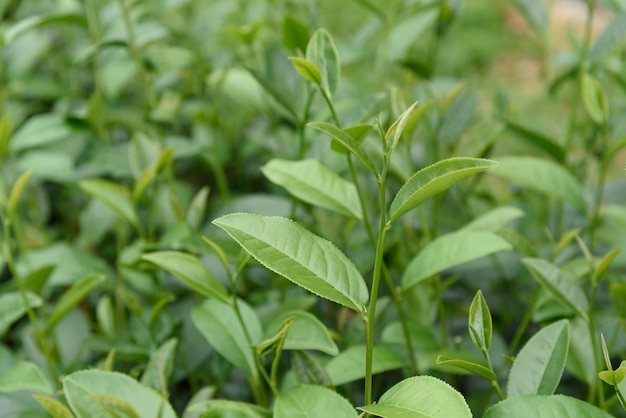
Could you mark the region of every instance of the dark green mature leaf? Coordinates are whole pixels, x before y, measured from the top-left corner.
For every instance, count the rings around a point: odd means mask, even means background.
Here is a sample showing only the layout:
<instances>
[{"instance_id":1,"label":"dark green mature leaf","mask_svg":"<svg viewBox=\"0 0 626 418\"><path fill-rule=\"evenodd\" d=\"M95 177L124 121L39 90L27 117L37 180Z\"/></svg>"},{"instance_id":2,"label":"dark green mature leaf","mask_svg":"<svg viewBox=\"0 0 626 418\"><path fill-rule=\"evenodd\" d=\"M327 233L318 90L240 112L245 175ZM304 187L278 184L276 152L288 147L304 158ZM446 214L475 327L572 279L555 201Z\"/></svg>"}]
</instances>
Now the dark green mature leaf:
<instances>
[{"instance_id":1,"label":"dark green mature leaf","mask_svg":"<svg viewBox=\"0 0 626 418\"><path fill-rule=\"evenodd\" d=\"M482 377L491 382L497 379L497 377L493 371L482 365L470 361L458 359L448 359L441 355L436 359L437 366L442 364L455 366L468 371L474 374Z\"/></svg>"},{"instance_id":2,"label":"dark green mature leaf","mask_svg":"<svg viewBox=\"0 0 626 418\"><path fill-rule=\"evenodd\" d=\"M281 392L276 399L274 407L274 418L326 418L330 417L337 418L357 418L357 413L354 407L343 397L330 389L319 386L309 385L300 385L286 392Z\"/></svg>"},{"instance_id":3,"label":"dark green mature leaf","mask_svg":"<svg viewBox=\"0 0 626 418\"><path fill-rule=\"evenodd\" d=\"M82 180L79 184L80 188L100 201L117 215L123 219L127 220L139 230L141 230L141 225L131 201L129 191L125 188L118 184L110 181L99 179Z\"/></svg>"},{"instance_id":4,"label":"dark green mature leaf","mask_svg":"<svg viewBox=\"0 0 626 418\"><path fill-rule=\"evenodd\" d=\"M611 20L611 23L604 30L602 34L598 37L590 48L588 57L591 62L596 62L603 58L610 51L619 44L620 44L626 35L626 12L623 12Z\"/></svg>"},{"instance_id":5,"label":"dark green mature leaf","mask_svg":"<svg viewBox=\"0 0 626 418\"><path fill-rule=\"evenodd\" d=\"M32 362L24 361L19 361L9 368L0 372L0 393L5 392L14 392L24 390L28 390L48 394L52 394L52 387L48 380L38 366Z\"/></svg>"},{"instance_id":6,"label":"dark green mature leaf","mask_svg":"<svg viewBox=\"0 0 626 418\"><path fill-rule=\"evenodd\" d=\"M436 163L421 170L416 173L403 185L394 198L390 207L390 223L394 222L403 215L430 198L448 189L457 183L475 174L482 172L489 168L497 166L498 163L490 160L471 158L450 158Z\"/></svg>"},{"instance_id":7,"label":"dark green mature leaf","mask_svg":"<svg viewBox=\"0 0 626 418\"><path fill-rule=\"evenodd\" d=\"M293 351L292 353L291 360L292 368L299 383L308 383L323 386L332 386L333 383L318 358L306 351Z\"/></svg>"},{"instance_id":8,"label":"dark green mature leaf","mask_svg":"<svg viewBox=\"0 0 626 418\"><path fill-rule=\"evenodd\" d=\"M333 358L326 364L326 371L332 382L336 386L342 385L349 382L360 379L365 378L365 345L359 345L350 347ZM406 361L402 359L393 351L383 346L374 346L373 351L373 359L372 370L373 374L381 373L385 371L399 369L407 366Z\"/></svg>"},{"instance_id":9,"label":"dark green mature leaf","mask_svg":"<svg viewBox=\"0 0 626 418\"><path fill-rule=\"evenodd\" d=\"M542 193L551 198L565 201L582 211L586 211L586 205L584 197L583 188L573 175L564 168L550 161L534 157L524 156L511 156L498 158L500 165L492 170L492 173L524 186Z\"/></svg>"},{"instance_id":10,"label":"dark green mature leaf","mask_svg":"<svg viewBox=\"0 0 626 418\"><path fill-rule=\"evenodd\" d=\"M320 296L362 313L368 298L368 290L363 278L353 263L332 243L308 231L289 219L241 213L235 213L217 219L212 222L223 229L257 260L267 268L283 276L302 287Z\"/></svg>"},{"instance_id":11,"label":"dark green mature leaf","mask_svg":"<svg viewBox=\"0 0 626 418\"><path fill-rule=\"evenodd\" d=\"M215 298L226 303L230 301L227 290L224 286L204 265L198 258L186 253L171 251L162 251L143 255L141 259L151 262L166 271L179 278L197 292L209 298Z\"/></svg>"},{"instance_id":12,"label":"dark green mature leaf","mask_svg":"<svg viewBox=\"0 0 626 418\"><path fill-rule=\"evenodd\" d=\"M409 264L405 270L401 280L402 288L407 289L428 278L448 268L500 251L512 250L512 246L503 238L493 233L480 231L463 230L437 238L422 249L422 250Z\"/></svg>"},{"instance_id":13,"label":"dark green mature leaf","mask_svg":"<svg viewBox=\"0 0 626 418\"><path fill-rule=\"evenodd\" d=\"M488 409L483 418L528 418L526 417L541 418L571 417L592 418L610 418L613 416L588 403L578 399L562 395L523 395L509 398L499 403Z\"/></svg>"},{"instance_id":14,"label":"dark green mature leaf","mask_svg":"<svg viewBox=\"0 0 626 418\"><path fill-rule=\"evenodd\" d=\"M567 320L561 320L550 325L537 332L524 346L517 355L510 371L507 389L509 397L520 395L552 395L559 384L567 359L570 336L569 329L569 324Z\"/></svg>"},{"instance_id":15,"label":"dark green mature leaf","mask_svg":"<svg viewBox=\"0 0 626 418\"><path fill-rule=\"evenodd\" d=\"M102 406L93 401L93 396L103 395L120 398L130 405L140 418L153 418L157 416L164 418L176 418L176 414L168 401L155 391L145 386L128 376L120 373L95 370L83 370L65 376L62 382L64 393L71 408L77 418L89 418L102 415Z\"/></svg>"},{"instance_id":16,"label":"dark green mature leaf","mask_svg":"<svg viewBox=\"0 0 626 418\"><path fill-rule=\"evenodd\" d=\"M358 408L363 411L385 418L420 418L424 417L435 418L471 418L472 414L463 396L447 383L432 376L415 376L403 380L392 387L383 394L377 403Z\"/></svg>"},{"instance_id":17,"label":"dark green mature leaf","mask_svg":"<svg viewBox=\"0 0 626 418\"><path fill-rule=\"evenodd\" d=\"M305 53L309 37L309 32L307 27L298 19L292 16L285 16L282 23L282 30L283 42L286 48L295 53Z\"/></svg>"},{"instance_id":18,"label":"dark green mature leaf","mask_svg":"<svg viewBox=\"0 0 626 418\"><path fill-rule=\"evenodd\" d=\"M528 267L532 274L539 283L547 289L554 298L564 305L570 308L586 321L588 321L587 313L589 304L588 300L584 292L573 279L569 277L557 266L548 261L536 258L525 258L521 261Z\"/></svg>"},{"instance_id":19,"label":"dark green mature leaf","mask_svg":"<svg viewBox=\"0 0 626 418\"><path fill-rule=\"evenodd\" d=\"M256 364L253 350L250 344L258 344L262 334L261 325L257 315L251 307L242 301L237 302L248 333L252 341L248 342L245 331L234 309L229 305L214 299L209 299L193 309L191 315L193 323L216 351L249 376L256 374Z\"/></svg>"},{"instance_id":20,"label":"dark green mature leaf","mask_svg":"<svg viewBox=\"0 0 626 418\"><path fill-rule=\"evenodd\" d=\"M335 126L324 122L313 122L306 125L327 134L332 138L337 141L353 154L374 174L376 174L376 170L372 162L367 154L361 146L350 134Z\"/></svg>"},{"instance_id":21,"label":"dark green mature leaf","mask_svg":"<svg viewBox=\"0 0 626 418\"><path fill-rule=\"evenodd\" d=\"M326 29L320 28L311 36L307 45L306 54L306 59L317 66L321 73L321 86L329 97L332 97L335 93L338 85L340 68L339 55L333 39L329 32Z\"/></svg>"},{"instance_id":22,"label":"dark green mature leaf","mask_svg":"<svg viewBox=\"0 0 626 418\"><path fill-rule=\"evenodd\" d=\"M609 103L606 93L597 79L589 74L584 74L582 78L581 86L583 102L588 113L592 120L598 124L604 124L608 120L609 114Z\"/></svg>"},{"instance_id":23,"label":"dark green mature leaf","mask_svg":"<svg viewBox=\"0 0 626 418\"><path fill-rule=\"evenodd\" d=\"M388 38L386 47L383 50L387 52L389 60L395 61L401 59L406 56L412 46L419 36L431 25L436 21L439 13L437 9L433 7L431 8L425 8L419 12L410 14L397 24L393 25L391 32Z\"/></svg>"},{"instance_id":24,"label":"dark green mature leaf","mask_svg":"<svg viewBox=\"0 0 626 418\"><path fill-rule=\"evenodd\" d=\"M50 333L58 322L73 308L79 304L88 294L93 289L105 281L106 277L105 275L97 273L93 273L72 284L71 288L64 293L61 298L57 301L53 310L46 322L42 330L42 334L46 335Z\"/></svg>"},{"instance_id":25,"label":"dark green mature leaf","mask_svg":"<svg viewBox=\"0 0 626 418\"><path fill-rule=\"evenodd\" d=\"M27 32L33 29L56 23L61 24L66 24L71 23L80 25L86 27L86 20L83 14L68 13L66 14L56 14L33 16L23 19L6 30L4 34L4 41L5 45L12 42L22 34Z\"/></svg>"},{"instance_id":26,"label":"dark green mature leaf","mask_svg":"<svg viewBox=\"0 0 626 418\"><path fill-rule=\"evenodd\" d=\"M0 295L0 337L2 337L13 323L21 318L26 312L26 307L22 295L16 291L14 292L8 292ZM26 297L28 304L32 309L42 305L43 301L36 293L27 292Z\"/></svg>"},{"instance_id":27,"label":"dark green mature leaf","mask_svg":"<svg viewBox=\"0 0 626 418\"><path fill-rule=\"evenodd\" d=\"M549 154L558 162L563 162L565 158L565 149L551 138L541 133L519 124L510 120L506 120L506 128L512 132L532 146Z\"/></svg>"},{"instance_id":28,"label":"dark green mature leaf","mask_svg":"<svg viewBox=\"0 0 626 418\"><path fill-rule=\"evenodd\" d=\"M318 350L326 353L330 355L338 355L338 348L332 339L328 330L320 320L312 314L305 311L287 311L274 318L267 326L264 333L264 339L268 339L277 333L284 321L293 318L294 322L288 331L282 346L282 350Z\"/></svg>"},{"instance_id":29,"label":"dark green mature leaf","mask_svg":"<svg viewBox=\"0 0 626 418\"><path fill-rule=\"evenodd\" d=\"M322 76L320 70L317 65L310 61L304 58L296 57L289 57L290 62L291 61L295 68L305 79L314 84L320 86L322 85Z\"/></svg>"},{"instance_id":30,"label":"dark green mature leaf","mask_svg":"<svg viewBox=\"0 0 626 418\"><path fill-rule=\"evenodd\" d=\"M481 290L478 290L470 306L468 327L470 336L473 342L478 349L482 351L488 351L491 344L493 326L492 325L492 317L488 306Z\"/></svg>"},{"instance_id":31,"label":"dark green mature leaf","mask_svg":"<svg viewBox=\"0 0 626 418\"><path fill-rule=\"evenodd\" d=\"M362 211L356 188L353 184L345 180L323 165L318 161L313 159L294 162L272 158L265 166L261 167L261 171L270 181L283 187L296 197L310 204L332 210L345 215L359 219L362 219Z\"/></svg>"}]
</instances>

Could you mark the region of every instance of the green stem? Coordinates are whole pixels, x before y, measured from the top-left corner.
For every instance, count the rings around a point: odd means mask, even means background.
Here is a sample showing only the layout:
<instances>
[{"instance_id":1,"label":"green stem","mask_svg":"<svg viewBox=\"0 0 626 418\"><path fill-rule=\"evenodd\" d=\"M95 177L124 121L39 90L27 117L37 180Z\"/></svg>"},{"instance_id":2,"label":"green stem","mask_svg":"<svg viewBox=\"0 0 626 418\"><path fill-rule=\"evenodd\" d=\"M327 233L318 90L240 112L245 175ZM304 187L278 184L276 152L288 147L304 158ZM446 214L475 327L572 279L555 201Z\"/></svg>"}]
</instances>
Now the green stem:
<instances>
[{"instance_id":1,"label":"green stem","mask_svg":"<svg viewBox=\"0 0 626 418\"><path fill-rule=\"evenodd\" d=\"M509 350L508 352L509 356L512 356L520 342L530 322L539 302L539 298L541 293L541 289L539 286L535 291L531 304L529 308L525 313L520 324L509 346Z\"/></svg>"},{"instance_id":2,"label":"green stem","mask_svg":"<svg viewBox=\"0 0 626 418\"><path fill-rule=\"evenodd\" d=\"M594 318L593 312L595 307L595 303L598 286L594 284L592 289L589 306L588 314L589 318L588 323L588 327L591 338L592 346L593 348L594 362L596 369L596 375L603 370L601 356ZM598 406L602 409L606 409L605 401L604 388L602 383L595 379L590 388L590 397L593 398L593 393L597 394ZM593 284L593 274L591 278Z\"/></svg>"},{"instance_id":3,"label":"green stem","mask_svg":"<svg viewBox=\"0 0 626 418\"><path fill-rule=\"evenodd\" d=\"M319 90L321 91L323 97L326 102L331 113L332 120L333 120L337 127L341 126L337 115L334 106L330 97L329 97L321 86L319 86Z\"/></svg>"}]
</instances>

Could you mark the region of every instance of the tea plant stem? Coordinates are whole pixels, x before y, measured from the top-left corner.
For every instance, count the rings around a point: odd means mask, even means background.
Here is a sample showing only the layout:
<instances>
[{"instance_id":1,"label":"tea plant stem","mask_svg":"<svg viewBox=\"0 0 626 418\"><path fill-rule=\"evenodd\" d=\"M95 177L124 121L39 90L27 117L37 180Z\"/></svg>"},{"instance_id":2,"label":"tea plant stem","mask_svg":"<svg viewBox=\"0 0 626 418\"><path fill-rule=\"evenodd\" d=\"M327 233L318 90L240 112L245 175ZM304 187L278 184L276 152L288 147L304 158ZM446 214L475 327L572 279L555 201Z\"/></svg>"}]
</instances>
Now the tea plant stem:
<instances>
[{"instance_id":1,"label":"tea plant stem","mask_svg":"<svg viewBox=\"0 0 626 418\"><path fill-rule=\"evenodd\" d=\"M360 204L362 209L363 223L366 229L370 241L375 248L375 242L376 242L370 220L366 202L365 201L364 195L360 186L355 168L350 154L348 154L347 159L351 174L352 179L356 189Z\"/></svg>"},{"instance_id":2,"label":"tea plant stem","mask_svg":"<svg viewBox=\"0 0 626 418\"><path fill-rule=\"evenodd\" d=\"M84 2L84 6L89 35L94 45L98 46L101 42L102 38L97 7L94 3L94 0L88 0ZM102 72L100 68L100 64L99 51L96 51L92 58L92 67L95 89L94 93L96 98L103 98L103 79ZM96 129L100 138L109 140L108 131L105 129L102 117L98 117Z\"/></svg>"},{"instance_id":3,"label":"tea plant stem","mask_svg":"<svg viewBox=\"0 0 626 418\"><path fill-rule=\"evenodd\" d=\"M541 293L541 288L537 287L533 295L532 301L529 307L526 311L518 328L509 346L509 350L508 352L509 356L512 356L521 340L530 322L539 302L539 298Z\"/></svg>"},{"instance_id":4,"label":"tea plant stem","mask_svg":"<svg viewBox=\"0 0 626 418\"><path fill-rule=\"evenodd\" d=\"M321 92L323 97L326 102L331 113L332 121L336 124L337 128L341 126L333 104L331 99L320 85L319 91L320 90Z\"/></svg>"},{"instance_id":5,"label":"tea plant stem","mask_svg":"<svg viewBox=\"0 0 626 418\"><path fill-rule=\"evenodd\" d=\"M591 293L588 314L589 318L588 323L588 327L591 339L593 349L594 363L596 370L596 376L603 368L596 329L593 312L594 312L598 286L595 282L593 276L593 270L592 268L591 279L593 285ZM594 383L590 387L590 403L592 400L595 392L597 396L598 404L601 409L606 409L605 402L604 389L603 384L596 379L594 379Z\"/></svg>"}]
</instances>

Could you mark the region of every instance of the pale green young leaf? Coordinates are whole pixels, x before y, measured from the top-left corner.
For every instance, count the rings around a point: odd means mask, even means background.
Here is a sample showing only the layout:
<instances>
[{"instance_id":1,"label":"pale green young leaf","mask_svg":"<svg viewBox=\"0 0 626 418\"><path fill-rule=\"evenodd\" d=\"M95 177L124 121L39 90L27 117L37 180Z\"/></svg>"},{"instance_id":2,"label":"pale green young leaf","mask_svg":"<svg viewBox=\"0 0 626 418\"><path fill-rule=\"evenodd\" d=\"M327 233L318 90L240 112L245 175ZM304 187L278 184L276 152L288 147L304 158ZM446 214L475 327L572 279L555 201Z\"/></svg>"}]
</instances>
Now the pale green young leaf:
<instances>
[{"instance_id":1,"label":"pale green young leaf","mask_svg":"<svg viewBox=\"0 0 626 418\"><path fill-rule=\"evenodd\" d=\"M120 185L107 180L97 179L82 180L79 184L80 188L93 197L99 200L117 215L121 218L127 220L139 230L141 229L141 225L133 206L127 189Z\"/></svg>"},{"instance_id":2,"label":"pale green young leaf","mask_svg":"<svg viewBox=\"0 0 626 418\"><path fill-rule=\"evenodd\" d=\"M492 317L488 306L481 290L478 290L470 306L468 327L470 336L473 342L478 349L484 352L489 350L491 344L492 334Z\"/></svg>"},{"instance_id":3,"label":"pale green young leaf","mask_svg":"<svg viewBox=\"0 0 626 418\"><path fill-rule=\"evenodd\" d=\"M407 289L428 278L444 270L458 265L496 252L512 250L512 246L500 236L490 232L462 230L438 238L426 245L421 251L409 264L405 270L401 280L402 288Z\"/></svg>"},{"instance_id":4,"label":"pale green young leaf","mask_svg":"<svg viewBox=\"0 0 626 418\"><path fill-rule=\"evenodd\" d=\"M403 185L394 198L390 207L390 223L394 222L403 215L415 208L428 199L440 193L445 191L457 183L473 175L499 165L494 161L484 159L468 158L458 158L452 158L437 162L417 172Z\"/></svg>"},{"instance_id":5,"label":"pale green young leaf","mask_svg":"<svg viewBox=\"0 0 626 418\"><path fill-rule=\"evenodd\" d=\"M324 387L311 385L299 385L294 388L286 392L281 392L276 399L273 412L275 418L357 418L357 412L350 402L334 391Z\"/></svg>"},{"instance_id":6,"label":"pale green young leaf","mask_svg":"<svg viewBox=\"0 0 626 418\"><path fill-rule=\"evenodd\" d=\"M509 397L521 395L553 395L560 381L567 359L570 336L568 320L560 320L544 328L531 337L529 341L522 348L516 357L509 374L507 389Z\"/></svg>"},{"instance_id":7,"label":"pale green young leaf","mask_svg":"<svg viewBox=\"0 0 626 418\"><path fill-rule=\"evenodd\" d=\"M146 168L140 175L135 184L132 194L133 201L137 203L140 199L149 185L153 183L161 171L170 166L173 161L174 155L174 150L171 148L165 148L160 154L156 163Z\"/></svg>"},{"instance_id":8,"label":"pale green young leaf","mask_svg":"<svg viewBox=\"0 0 626 418\"><path fill-rule=\"evenodd\" d=\"M603 276L606 271L617 256L621 252L621 248L615 248L608 253L602 258L594 272L593 281L597 285Z\"/></svg>"},{"instance_id":9,"label":"pale green young leaf","mask_svg":"<svg viewBox=\"0 0 626 418\"><path fill-rule=\"evenodd\" d=\"M505 178L510 181L544 194L548 197L568 202L581 211L586 211L586 204L582 186L578 181L571 173L561 166L553 162L535 157L525 156L509 156L498 158L499 166L493 169L492 173Z\"/></svg>"},{"instance_id":10,"label":"pale green young leaf","mask_svg":"<svg viewBox=\"0 0 626 418\"><path fill-rule=\"evenodd\" d=\"M9 148L9 143L11 138L12 132L12 121L11 117L9 113L6 113L0 120L0 160L5 156Z\"/></svg>"},{"instance_id":11,"label":"pale green young leaf","mask_svg":"<svg viewBox=\"0 0 626 418\"><path fill-rule=\"evenodd\" d=\"M337 127L328 123L322 122L310 122L307 126L325 133L338 142L358 158L368 169L371 173L376 174L376 169L368 155L358 142L348 133Z\"/></svg>"},{"instance_id":12,"label":"pale green young leaf","mask_svg":"<svg viewBox=\"0 0 626 418\"><path fill-rule=\"evenodd\" d=\"M365 355L366 349L365 345L359 345L350 347L333 358L326 364L325 369L333 384L337 386L366 377L365 376ZM400 369L407 366L407 361L402 359L392 350L384 346L379 346L375 345L373 349L373 356L372 373L376 374L391 370Z\"/></svg>"},{"instance_id":13,"label":"pale green young leaf","mask_svg":"<svg viewBox=\"0 0 626 418\"><path fill-rule=\"evenodd\" d=\"M414 102L411 106L404 111L392 124L388 129L385 135L385 140L388 144L389 153L391 153L396 147L400 139L406 125L417 106L419 102Z\"/></svg>"},{"instance_id":14,"label":"pale green young leaf","mask_svg":"<svg viewBox=\"0 0 626 418\"><path fill-rule=\"evenodd\" d=\"M0 338L4 335L12 324L21 318L26 312L26 307L22 295L17 291L12 292L7 292L0 295ZM43 304L43 300L37 295L31 292L27 292L26 296L28 304L31 308L37 308Z\"/></svg>"},{"instance_id":15,"label":"pale green young leaf","mask_svg":"<svg viewBox=\"0 0 626 418\"><path fill-rule=\"evenodd\" d=\"M361 206L355 186L350 182L345 180L323 165L318 161L313 159L300 161L292 161L273 159L261 168L262 173L272 182L283 187L294 196L310 204L332 210L341 214L358 219L362 218Z\"/></svg>"},{"instance_id":16,"label":"pale green young leaf","mask_svg":"<svg viewBox=\"0 0 626 418\"><path fill-rule=\"evenodd\" d=\"M18 361L9 368L0 372L0 393L4 392L8 393L25 390L33 391L46 394L52 394L52 386L39 367L34 363L27 361Z\"/></svg>"},{"instance_id":17,"label":"pale green young leaf","mask_svg":"<svg viewBox=\"0 0 626 418\"><path fill-rule=\"evenodd\" d=\"M398 417L415 418L427 417L432 418L471 418L472 414L465 400L461 394L446 382L431 376L415 376L403 380L393 386L382 395L377 403L358 408L363 411L385 418L394 418Z\"/></svg>"},{"instance_id":18,"label":"pale green young leaf","mask_svg":"<svg viewBox=\"0 0 626 418\"><path fill-rule=\"evenodd\" d=\"M330 33L325 28L320 28L310 37L306 50L306 59L315 65L321 71L321 83L320 85L329 97L332 97L335 93L338 85L340 68L339 55L333 39Z\"/></svg>"},{"instance_id":19,"label":"pale green young leaf","mask_svg":"<svg viewBox=\"0 0 626 418\"><path fill-rule=\"evenodd\" d=\"M509 398L489 408L483 416L483 418L520 418L525 417L541 418L574 417L612 418L612 415L587 402L574 398L562 395L523 395Z\"/></svg>"},{"instance_id":20,"label":"pale green young leaf","mask_svg":"<svg viewBox=\"0 0 626 418\"><path fill-rule=\"evenodd\" d=\"M282 347L285 350L318 350L331 355L338 355L338 350L337 346L332 339L328 330L320 320L312 314L305 311L287 311L274 318L267 326L264 333L264 339L268 339L277 333L285 320L293 318L294 322L288 331Z\"/></svg>"},{"instance_id":21,"label":"pale green young leaf","mask_svg":"<svg viewBox=\"0 0 626 418\"><path fill-rule=\"evenodd\" d=\"M105 394L89 394L89 399L108 415L117 418L141 418L137 412L129 402L120 396Z\"/></svg>"},{"instance_id":22,"label":"pale green young leaf","mask_svg":"<svg viewBox=\"0 0 626 418\"><path fill-rule=\"evenodd\" d=\"M201 224L204 219L207 207L207 202L209 195L210 191L209 187L205 186L199 190L192 200L187 210L186 215L186 221L189 226L194 229L200 229Z\"/></svg>"},{"instance_id":23,"label":"pale green young leaf","mask_svg":"<svg viewBox=\"0 0 626 418\"><path fill-rule=\"evenodd\" d=\"M401 17L405 18L393 25L387 40L385 48L382 50L387 52L387 56L389 60L394 61L400 60L405 57L410 48L416 43L420 35L431 25L435 23L439 14L438 8L434 7L425 8L417 13L408 13Z\"/></svg>"},{"instance_id":24,"label":"pale green young leaf","mask_svg":"<svg viewBox=\"0 0 626 418\"><path fill-rule=\"evenodd\" d=\"M75 418L71 411L63 404L57 400L48 396L40 395L32 395L42 407L49 413L52 418Z\"/></svg>"},{"instance_id":25,"label":"pale green young leaf","mask_svg":"<svg viewBox=\"0 0 626 418\"><path fill-rule=\"evenodd\" d=\"M168 393L169 380L173 370L174 358L178 342L177 338L170 338L160 346L152 353L141 378L140 382L145 385L151 387L161 393Z\"/></svg>"},{"instance_id":26,"label":"pale green young leaf","mask_svg":"<svg viewBox=\"0 0 626 418\"><path fill-rule=\"evenodd\" d=\"M553 258L556 258L567 245L579 235L581 229L575 229L565 232L560 238L552 252Z\"/></svg>"},{"instance_id":27,"label":"pale green young leaf","mask_svg":"<svg viewBox=\"0 0 626 418\"><path fill-rule=\"evenodd\" d=\"M116 334L116 326L115 315L113 306L110 295L105 295L100 298L97 304L96 309L96 316L99 328L106 336L113 338Z\"/></svg>"},{"instance_id":28,"label":"pale green young leaf","mask_svg":"<svg viewBox=\"0 0 626 418\"><path fill-rule=\"evenodd\" d=\"M30 169L22 174L16 181L12 188L7 201L6 216L10 219L12 218L17 208L19 201L23 194L27 184L34 171L35 170Z\"/></svg>"},{"instance_id":29,"label":"pale green young leaf","mask_svg":"<svg viewBox=\"0 0 626 418\"><path fill-rule=\"evenodd\" d=\"M369 296L365 281L352 261L332 243L310 232L289 219L242 213L236 213L217 218L213 223L224 230L258 261L270 270L285 277L300 286L320 296L362 313Z\"/></svg>"},{"instance_id":30,"label":"pale green young leaf","mask_svg":"<svg viewBox=\"0 0 626 418\"><path fill-rule=\"evenodd\" d=\"M127 375L121 373L96 370L83 370L66 375L62 381L64 393L70 407L77 418L89 418L102 415L102 405L93 400L97 398L102 399L107 398L119 398L134 410L139 418L153 418L158 416L162 418L176 418L176 414L167 400L154 390L143 385Z\"/></svg>"},{"instance_id":31,"label":"pale green young leaf","mask_svg":"<svg viewBox=\"0 0 626 418\"><path fill-rule=\"evenodd\" d=\"M69 290L67 290L55 304L52 312L46 321L42 331L43 335L47 335L53 330L55 326L67 313L81 302L88 294L93 289L105 281L106 277L105 275L97 273L92 273L72 284Z\"/></svg>"},{"instance_id":32,"label":"pale green young leaf","mask_svg":"<svg viewBox=\"0 0 626 418\"><path fill-rule=\"evenodd\" d=\"M581 86L583 102L588 113L592 120L598 124L602 125L608 120L610 108L607 95L599 81L596 78L589 74L584 74L581 81Z\"/></svg>"},{"instance_id":33,"label":"pale green young leaf","mask_svg":"<svg viewBox=\"0 0 626 418\"><path fill-rule=\"evenodd\" d=\"M531 272L533 276L543 287L547 289L554 298L562 304L568 307L578 314L583 320L588 321L587 313L589 304L588 300L584 292L572 278L567 276L559 267L553 264L548 261L536 258L523 258L523 262Z\"/></svg>"},{"instance_id":34,"label":"pale green young leaf","mask_svg":"<svg viewBox=\"0 0 626 418\"><path fill-rule=\"evenodd\" d=\"M474 362L460 359L448 359L441 355L436 358L437 365L449 365L453 366L458 367L478 376L480 376L491 382L491 381L495 381L497 377L493 371L482 365Z\"/></svg>"},{"instance_id":35,"label":"pale green young leaf","mask_svg":"<svg viewBox=\"0 0 626 418\"><path fill-rule=\"evenodd\" d=\"M305 79L314 84L321 87L322 85L322 76L320 70L316 64L304 58L298 57L289 57L289 60L293 63L294 67Z\"/></svg>"},{"instance_id":36,"label":"pale green young leaf","mask_svg":"<svg viewBox=\"0 0 626 418\"><path fill-rule=\"evenodd\" d=\"M224 286L204 265L198 258L186 253L171 251L161 251L143 255L141 258L152 263L180 279L197 292L209 298L215 298L229 304L228 292Z\"/></svg>"},{"instance_id":37,"label":"pale green young leaf","mask_svg":"<svg viewBox=\"0 0 626 418\"><path fill-rule=\"evenodd\" d=\"M344 128L343 127L343 131L349 134L356 142L356 143L361 144L366 137L373 128L373 125L367 124L358 124ZM341 154L349 154L350 152L347 148L335 139L331 139L331 148L332 150Z\"/></svg>"},{"instance_id":38,"label":"pale green young leaf","mask_svg":"<svg viewBox=\"0 0 626 418\"><path fill-rule=\"evenodd\" d=\"M15 132L12 136L10 141L9 148L12 152L17 152L32 148L39 147L62 141L73 135L73 131L62 115L55 113L45 113L36 115L31 117L21 126Z\"/></svg>"},{"instance_id":39,"label":"pale green young leaf","mask_svg":"<svg viewBox=\"0 0 626 418\"><path fill-rule=\"evenodd\" d=\"M192 321L196 327L218 353L249 376L256 374L256 364L253 349L249 344L246 337L246 330L250 336L252 344L256 345L261 341L262 330L260 322L254 310L247 304L240 300L237 303L246 328L244 329L232 306L214 299L209 299L193 309L191 315Z\"/></svg>"},{"instance_id":40,"label":"pale green young leaf","mask_svg":"<svg viewBox=\"0 0 626 418\"><path fill-rule=\"evenodd\" d=\"M470 230L492 232L496 232L512 221L525 216L524 212L518 208L511 206L506 206L493 209L481 215L462 227L461 230Z\"/></svg>"}]
</instances>

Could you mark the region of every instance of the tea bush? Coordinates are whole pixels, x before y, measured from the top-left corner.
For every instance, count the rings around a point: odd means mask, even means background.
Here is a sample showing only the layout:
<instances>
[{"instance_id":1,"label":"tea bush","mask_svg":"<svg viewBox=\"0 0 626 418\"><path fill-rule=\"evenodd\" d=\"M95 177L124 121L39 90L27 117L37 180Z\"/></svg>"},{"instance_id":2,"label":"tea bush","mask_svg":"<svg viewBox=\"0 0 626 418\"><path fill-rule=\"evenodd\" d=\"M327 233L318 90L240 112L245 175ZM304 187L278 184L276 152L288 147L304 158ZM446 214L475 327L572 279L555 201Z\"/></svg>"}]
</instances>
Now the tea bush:
<instances>
[{"instance_id":1,"label":"tea bush","mask_svg":"<svg viewBox=\"0 0 626 418\"><path fill-rule=\"evenodd\" d=\"M624 256L620 252L626 236L626 186L623 173L626 139L625 72L626 2L615 0L578 2L586 18L563 42L550 10L542 0L501 2L482 0L304 1L8 0L1 1L0 178L0 412L6 417L358 417L549 417L626 416L626 289Z\"/></svg>"}]
</instances>

